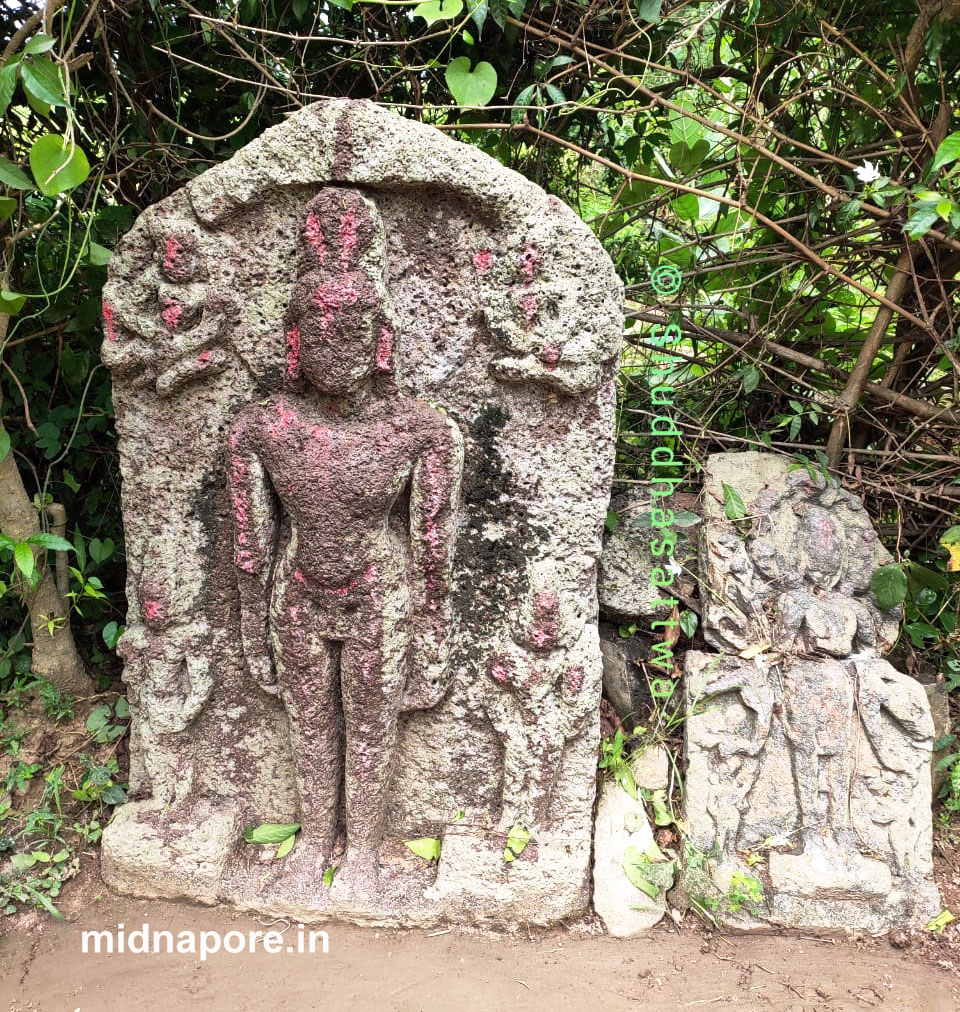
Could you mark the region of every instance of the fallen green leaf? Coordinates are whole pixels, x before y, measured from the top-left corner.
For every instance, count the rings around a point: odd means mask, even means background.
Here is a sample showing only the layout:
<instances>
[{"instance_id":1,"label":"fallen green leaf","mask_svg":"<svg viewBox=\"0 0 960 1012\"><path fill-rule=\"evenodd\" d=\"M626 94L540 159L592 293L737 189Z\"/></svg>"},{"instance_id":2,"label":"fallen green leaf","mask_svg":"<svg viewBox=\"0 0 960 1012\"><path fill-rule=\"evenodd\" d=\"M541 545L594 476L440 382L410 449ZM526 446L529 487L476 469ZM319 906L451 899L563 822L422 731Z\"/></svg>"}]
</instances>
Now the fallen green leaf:
<instances>
[{"instance_id":1,"label":"fallen green leaf","mask_svg":"<svg viewBox=\"0 0 960 1012\"><path fill-rule=\"evenodd\" d=\"M244 840L249 843L265 844L280 843L295 835L301 827L300 823L292 824L262 824L256 827L248 827L244 832Z\"/></svg>"},{"instance_id":2,"label":"fallen green leaf","mask_svg":"<svg viewBox=\"0 0 960 1012\"><path fill-rule=\"evenodd\" d=\"M515 824L510 830L507 837L506 844L503 855L503 860L508 863L513 861L520 856L527 845L531 837L530 831L526 827L521 824Z\"/></svg>"},{"instance_id":3,"label":"fallen green leaf","mask_svg":"<svg viewBox=\"0 0 960 1012\"><path fill-rule=\"evenodd\" d=\"M412 840L404 841L405 846L413 853L417 856L429 861L438 861L440 857L442 843L440 839L436 838L419 838Z\"/></svg>"}]
</instances>

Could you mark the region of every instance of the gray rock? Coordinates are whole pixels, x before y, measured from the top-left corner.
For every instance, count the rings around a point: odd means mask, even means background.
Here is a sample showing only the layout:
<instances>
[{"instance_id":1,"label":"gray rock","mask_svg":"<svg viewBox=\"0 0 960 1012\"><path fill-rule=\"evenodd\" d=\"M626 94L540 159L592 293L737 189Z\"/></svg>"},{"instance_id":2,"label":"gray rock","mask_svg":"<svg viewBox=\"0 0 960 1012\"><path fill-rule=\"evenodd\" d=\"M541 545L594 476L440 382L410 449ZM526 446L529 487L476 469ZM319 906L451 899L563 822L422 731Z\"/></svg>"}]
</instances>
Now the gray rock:
<instances>
[{"instance_id":1,"label":"gray rock","mask_svg":"<svg viewBox=\"0 0 960 1012\"><path fill-rule=\"evenodd\" d=\"M637 787L652 790L659 790L668 788L670 777L670 759L666 748L660 744L645 748L631 756L630 764Z\"/></svg>"},{"instance_id":2,"label":"gray rock","mask_svg":"<svg viewBox=\"0 0 960 1012\"><path fill-rule=\"evenodd\" d=\"M242 829L237 812L198 800L170 815L161 800L128 803L118 808L102 841L101 864L103 877L120 891L151 898L185 899L214 905L220 897L222 877L230 854ZM128 857L132 852L139 857L135 862Z\"/></svg>"},{"instance_id":3,"label":"gray rock","mask_svg":"<svg viewBox=\"0 0 960 1012\"><path fill-rule=\"evenodd\" d=\"M593 903L608 932L616 937L630 937L644 932L661 920L667 909L665 893L673 884L673 860L662 860L642 803L628 795L614 780L607 780L602 786L594 832ZM637 855L652 855L658 860L643 862L644 878L660 889L655 898L631 883L624 868L624 861L637 860Z\"/></svg>"},{"instance_id":4,"label":"gray rock","mask_svg":"<svg viewBox=\"0 0 960 1012\"><path fill-rule=\"evenodd\" d=\"M787 926L874 933L925 923L938 912L938 895L932 879L930 765L933 728L923 687L881 659L753 659L689 652L684 677L688 714L685 726L686 771L684 809L690 837L683 883L688 894L713 899L721 919L740 928L769 923ZM733 909L729 899L737 879L757 881L757 870L745 859L750 853L767 862L771 880L762 902Z\"/></svg>"},{"instance_id":5,"label":"gray rock","mask_svg":"<svg viewBox=\"0 0 960 1012\"><path fill-rule=\"evenodd\" d=\"M631 728L639 715L651 699L638 661L642 652L638 650L639 642L632 638L609 638L601 632L600 645L603 666L602 673L603 695L611 704L620 719Z\"/></svg>"},{"instance_id":6,"label":"gray rock","mask_svg":"<svg viewBox=\"0 0 960 1012\"><path fill-rule=\"evenodd\" d=\"M674 553L656 556L651 549L658 536L649 521L652 502L649 489L633 488L611 500L610 510L620 518L616 529L605 534L598 572L598 592L601 612L616 619L628 621L653 616L662 617L670 612L670 606L653 604L659 600L667 600L676 596L676 590L688 597L694 589L697 571L696 549L692 539L698 522L682 513L684 526L676 525L678 536ZM666 584L659 587L651 581L655 572L658 584Z\"/></svg>"},{"instance_id":7,"label":"gray rock","mask_svg":"<svg viewBox=\"0 0 960 1012\"><path fill-rule=\"evenodd\" d=\"M883 655L897 639L901 610L882 611L868 585L875 570L893 561L875 533L861 502L849 492L824 483L823 477L811 478L803 468L792 470L789 458L751 452L740 454L713 454L708 459L705 474L700 552L703 577L703 630L706 641L717 649L737 651L767 643L781 650L842 657L854 652ZM739 493L747 515L738 525L724 517L724 485Z\"/></svg>"},{"instance_id":8,"label":"gray rock","mask_svg":"<svg viewBox=\"0 0 960 1012\"><path fill-rule=\"evenodd\" d=\"M335 100L307 106L142 215L115 252L104 294L104 360L113 373L128 555L128 631L121 641L132 708L131 787L144 801L120 810L104 834L105 878L118 888L147 895L180 895L303 918L331 915L368 923L423 924L446 918L503 926L554 921L582 911L587 901L601 682L595 574L613 467L614 381L622 328L621 284L592 231L558 200L476 149L366 102ZM291 855L264 867L262 848L243 844L239 826L293 820L304 824ZM502 839L518 823L532 833L526 859L506 868ZM410 852L404 840L443 839L439 867Z\"/></svg>"},{"instance_id":9,"label":"gray rock","mask_svg":"<svg viewBox=\"0 0 960 1012\"><path fill-rule=\"evenodd\" d=\"M952 721L950 711L949 695L943 682L923 683L927 697L933 722L933 732L935 740L950 733L952 729ZM937 766L955 747L948 745L934 752L932 756L932 789L934 802L937 798L949 775L949 770L945 769L937 770Z\"/></svg>"}]
</instances>

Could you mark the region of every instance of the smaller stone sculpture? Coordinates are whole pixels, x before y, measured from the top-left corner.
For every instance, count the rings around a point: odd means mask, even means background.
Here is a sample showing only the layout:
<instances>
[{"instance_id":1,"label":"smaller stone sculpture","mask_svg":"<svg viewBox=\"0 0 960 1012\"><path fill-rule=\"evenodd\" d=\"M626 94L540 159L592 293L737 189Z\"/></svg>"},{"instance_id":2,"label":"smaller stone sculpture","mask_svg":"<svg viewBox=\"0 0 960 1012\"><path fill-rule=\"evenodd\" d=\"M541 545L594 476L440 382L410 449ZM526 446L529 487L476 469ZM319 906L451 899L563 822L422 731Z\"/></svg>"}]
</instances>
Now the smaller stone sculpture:
<instances>
[{"instance_id":1,"label":"smaller stone sculpture","mask_svg":"<svg viewBox=\"0 0 960 1012\"><path fill-rule=\"evenodd\" d=\"M556 566L542 563L530 566L528 595L518 605L514 623L514 642L490 659L489 676L493 684L483 687L482 705L504 743L505 761L500 825L506 830L518 823L530 829L550 826L550 805L566 742L583 731L586 721L591 717L598 688L596 666L590 660L596 647L595 630L585 627L581 594L557 592L561 584Z\"/></svg>"},{"instance_id":2,"label":"smaller stone sculpture","mask_svg":"<svg viewBox=\"0 0 960 1012\"><path fill-rule=\"evenodd\" d=\"M868 588L874 569L893 560L878 540L860 500L844 490L811 478L805 469L785 466L780 484L758 489L744 523L750 527L742 539L730 524L715 524L705 531L703 547L707 565L705 600L705 638L720 649L740 650L765 642L785 650L843 657L860 650L886 650L893 644L899 629L900 609L883 612ZM723 480L704 506L709 518L722 519ZM742 482L743 470L739 465L730 476L747 495L762 471Z\"/></svg>"},{"instance_id":3,"label":"smaller stone sculpture","mask_svg":"<svg viewBox=\"0 0 960 1012\"><path fill-rule=\"evenodd\" d=\"M237 355L229 336L237 327L240 314L239 305L231 289L229 273L223 275L223 266L231 263L230 250L215 249L198 234L178 228L164 229L155 224L156 262L147 269L156 274L156 316L127 321L122 312L105 299L103 305L104 331L103 359L114 374L128 380L134 386L147 384L154 387L160 398L169 399L183 387L201 376L211 376L224 371ZM212 264L217 263L215 280Z\"/></svg>"},{"instance_id":4,"label":"smaller stone sculpture","mask_svg":"<svg viewBox=\"0 0 960 1012\"><path fill-rule=\"evenodd\" d=\"M537 382L571 396L597 387L601 376L601 362L616 352L619 339L614 340L613 317L609 314L601 277L588 278L582 274L575 287L566 273L555 272L534 236L512 261L498 258L487 248L478 250L473 259L478 282L480 303L484 318L495 338L509 352L493 362L493 369L500 378L516 382ZM592 305L597 313L584 318L581 326L571 331L570 321L580 316L584 305Z\"/></svg>"},{"instance_id":5,"label":"smaller stone sculpture","mask_svg":"<svg viewBox=\"0 0 960 1012\"><path fill-rule=\"evenodd\" d=\"M731 653L688 652L685 663L688 850L682 879L687 895L725 921L742 926L764 921L788 926L879 933L900 926L925 922L937 912L938 896L932 877L929 767L934 731L924 688L879 657L896 639L898 610L883 611L868 588L875 568L889 561L862 506L851 494L778 458L758 454L718 454L709 458L704 493L705 522L701 537L701 562L710 579L704 631L707 641ZM736 490L746 506L746 517L733 523L722 514L726 486Z\"/></svg>"}]
</instances>

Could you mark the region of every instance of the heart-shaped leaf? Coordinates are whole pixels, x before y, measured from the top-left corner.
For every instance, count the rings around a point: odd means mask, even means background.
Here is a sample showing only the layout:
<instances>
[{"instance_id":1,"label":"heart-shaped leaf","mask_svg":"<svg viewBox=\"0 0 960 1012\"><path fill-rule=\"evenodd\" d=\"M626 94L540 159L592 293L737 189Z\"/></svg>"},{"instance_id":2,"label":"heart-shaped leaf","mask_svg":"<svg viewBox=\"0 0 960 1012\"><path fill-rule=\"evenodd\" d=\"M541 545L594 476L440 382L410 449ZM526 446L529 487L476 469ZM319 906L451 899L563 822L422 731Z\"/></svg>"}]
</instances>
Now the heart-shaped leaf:
<instances>
[{"instance_id":1,"label":"heart-shaped leaf","mask_svg":"<svg viewBox=\"0 0 960 1012\"><path fill-rule=\"evenodd\" d=\"M0 313L8 315L15 315L19 312L26 300L26 296L22 294L9 291L4 289L0 293Z\"/></svg>"},{"instance_id":2,"label":"heart-shaped leaf","mask_svg":"<svg viewBox=\"0 0 960 1012\"><path fill-rule=\"evenodd\" d=\"M480 61L471 72L469 57L463 56L451 61L445 73L445 79L450 92L460 107L481 107L486 105L495 94L497 86L497 74L495 68L486 61Z\"/></svg>"},{"instance_id":3,"label":"heart-shaped leaf","mask_svg":"<svg viewBox=\"0 0 960 1012\"><path fill-rule=\"evenodd\" d=\"M416 6L412 15L421 17L425 20L428 26L438 21L451 19L459 15L463 8L463 0L428 0Z\"/></svg>"},{"instance_id":4,"label":"heart-shaped leaf","mask_svg":"<svg viewBox=\"0 0 960 1012\"><path fill-rule=\"evenodd\" d=\"M99 563L103 562L113 554L115 546L112 538L107 538L102 541L97 538L93 538L89 543L89 553L94 562Z\"/></svg>"},{"instance_id":5,"label":"heart-shaped leaf","mask_svg":"<svg viewBox=\"0 0 960 1012\"><path fill-rule=\"evenodd\" d=\"M29 155L31 169L38 186L45 195L50 196L65 192L78 186L86 180L90 172L90 168L86 155L77 145L67 142L60 136L50 134L40 137L33 145Z\"/></svg>"}]
</instances>

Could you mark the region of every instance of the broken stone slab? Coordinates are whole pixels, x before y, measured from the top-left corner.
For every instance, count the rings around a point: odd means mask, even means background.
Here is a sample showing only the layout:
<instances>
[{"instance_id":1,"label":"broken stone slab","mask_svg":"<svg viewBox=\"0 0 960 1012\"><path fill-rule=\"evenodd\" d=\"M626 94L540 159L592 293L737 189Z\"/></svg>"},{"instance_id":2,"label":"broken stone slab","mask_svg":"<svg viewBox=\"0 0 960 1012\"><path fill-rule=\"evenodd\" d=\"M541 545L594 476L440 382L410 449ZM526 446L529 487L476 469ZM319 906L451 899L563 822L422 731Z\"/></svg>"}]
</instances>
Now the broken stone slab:
<instances>
[{"instance_id":1,"label":"broken stone slab","mask_svg":"<svg viewBox=\"0 0 960 1012\"><path fill-rule=\"evenodd\" d=\"M925 923L939 911L939 896L933 880L930 772L933 726L924 687L880 658L808 658L761 654L751 659L691 651L686 655L684 685L686 707L684 816L688 829L681 885L691 902L733 927L752 928L769 925L872 934Z\"/></svg>"},{"instance_id":2,"label":"broken stone slab","mask_svg":"<svg viewBox=\"0 0 960 1012\"><path fill-rule=\"evenodd\" d=\"M649 654L640 640L634 637L620 637L614 627L600 625L600 646L602 657L602 675L603 693L618 716L630 730L635 724L639 715L647 709L652 699L640 664Z\"/></svg>"},{"instance_id":3,"label":"broken stone slab","mask_svg":"<svg viewBox=\"0 0 960 1012\"><path fill-rule=\"evenodd\" d=\"M602 786L594 830L593 905L609 934L619 937L630 937L646 931L662 919L667 909L666 893L674 882L674 861L657 846L642 801L631 797L615 780L607 779ZM641 878L654 895L635 885L628 876L628 865L632 874ZM640 773L642 780L659 780L659 769Z\"/></svg>"},{"instance_id":4,"label":"broken stone slab","mask_svg":"<svg viewBox=\"0 0 960 1012\"><path fill-rule=\"evenodd\" d=\"M706 463L702 501L704 520L700 535L704 640L719 650L738 651L768 643L783 651L844 657L852 653L882 655L893 645L899 632L900 608L883 611L869 587L874 570L893 561L879 540L858 497L781 456L757 452L711 454ZM733 522L725 514L725 500L734 491L743 503L745 518Z\"/></svg>"},{"instance_id":5,"label":"broken stone slab","mask_svg":"<svg viewBox=\"0 0 960 1012\"><path fill-rule=\"evenodd\" d=\"M670 778L670 759L667 749L662 745L653 745L641 749L632 754L630 758L630 767L636 784L639 788L651 790L663 790L668 787Z\"/></svg>"},{"instance_id":6,"label":"broken stone slab","mask_svg":"<svg viewBox=\"0 0 960 1012\"><path fill-rule=\"evenodd\" d=\"M559 919L582 911L589 882L601 681L596 570L613 472L615 379L622 328L622 284L591 229L560 201L473 147L365 101L330 100L305 107L143 214L117 247L104 292L104 360L113 374L128 562L128 631L120 642L132 711L131 789L145 800L120 809L104 834L105 878L118 888L147 895L186 895L253 909L399 925L452 918L486 924ZM240 827L275 822L303 824L293 851L265 870ZM483 881L504 832L521 822L538 842L521 866ZM411 855L403 841L440 838L465 823L478 828L473 862L452 839L437 865ZM186 839L211 852L191 872ZM201 801L229 814L208 827Z\"/></svg>"},{"instance_id":7,"label":"broken stone slab","mask_svg":"<svg viewBox=\"0 0 960 1012\"><path fill-rule=\"evenodd\" d=\"M601 613L626 622L646 617L663 617L672 609L666 605L655 605L655 601L680 595L689 597L695 588L697 572L695 533L700 518L690 511L674 508L675 522L672 526L678 535L673 553L664 553L660 532L650 523L651 509L664 503L652 500L648 488L632 488L611 499L610 512L618 517L616 528L606 531L598 571L598 590ZM653 576L662 587L655 586ZM659 556L653 549L661 549Z\"/></svg>"},{"instance_id":8,"label":"broken stone slab","mask_svg":"<svg viewBox=\"0 0 960 1012\"><path fill-rule=\"evenodd\" d=\"M573 838L544 831L535 835L514 860L504 860L508 833L489 834L453 826L444 834L440 862L435 882L424 892L425 899L436 906L443 919L455 923L470 922L481 926L511 929L524 924L547 926L584 913L589 905L589 881L582 871L590 856L590 837Z\"/></svg>"}]
</instances>

